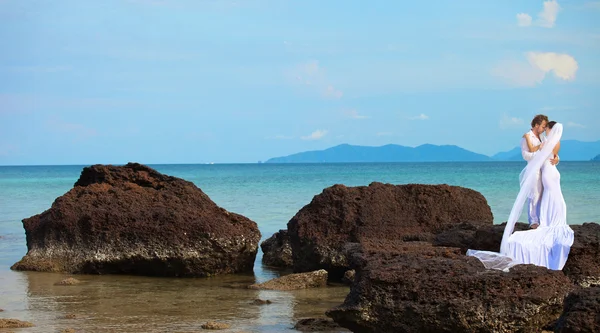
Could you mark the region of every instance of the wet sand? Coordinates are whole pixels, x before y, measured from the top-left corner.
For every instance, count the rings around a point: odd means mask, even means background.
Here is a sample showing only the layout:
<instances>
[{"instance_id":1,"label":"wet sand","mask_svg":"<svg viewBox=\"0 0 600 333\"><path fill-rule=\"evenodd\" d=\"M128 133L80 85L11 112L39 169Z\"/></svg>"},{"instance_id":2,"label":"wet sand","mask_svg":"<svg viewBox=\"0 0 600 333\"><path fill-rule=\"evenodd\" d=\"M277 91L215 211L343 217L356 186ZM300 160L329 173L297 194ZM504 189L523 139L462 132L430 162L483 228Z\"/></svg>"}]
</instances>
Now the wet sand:
<instances>
[{"instance_id":1,"label":"wet sand","mask_svg":"<svg viewBox=\"0 0 600 333\"><path fill-rule=\"evenodd\" d=\"M230 324L231 328L218 332L298 332L292 328L298 319L306 317L323 317L326 310L342 303L349 290L347 286L332 286L325 288L284 292L255 290L243 288L251 283L260 282L279 275L278 271L271 271L265 268L259 273L260 281L253 275L231 275L208 278L157 278L115 275L106 276L86 275L69 275L57 273L22 272L10 271L8 267L0 267L0 309L0 318L12 318L31 322L37 326L32 328L0 329L0 332L59 332L69 328L77 332L207 332L200 327L209 320ZM68 277L75 277L80 283L73 285L55 285ZM257 305L252 302L257 299L270 300L272 304ZM348 332L343 329L335 332Z\"/></svg>"}]
</instances>

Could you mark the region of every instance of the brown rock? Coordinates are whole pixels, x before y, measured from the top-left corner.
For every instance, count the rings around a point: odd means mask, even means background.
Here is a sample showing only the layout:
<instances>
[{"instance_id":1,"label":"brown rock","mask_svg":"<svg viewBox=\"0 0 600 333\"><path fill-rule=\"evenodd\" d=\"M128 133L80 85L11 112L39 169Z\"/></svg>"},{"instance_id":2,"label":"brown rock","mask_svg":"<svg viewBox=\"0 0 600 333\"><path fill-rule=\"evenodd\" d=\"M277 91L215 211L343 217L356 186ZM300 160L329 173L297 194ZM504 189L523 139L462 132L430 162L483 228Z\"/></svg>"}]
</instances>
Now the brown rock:
<instances>
[{"instance_id":1,"label":"brown rock","mask_svg":"<svg viewBox=\"0 0 600 333\"><path fill-rule=\"evenodd\" d=\"M347 259L342 250L345 244L351 242L360 242L366 238L374 238L413 241L431 241L435 235L461 223L468 223L478 227L493 225L493 216L485 198L480 193L463 187L444 185L393 185L374 182L368 186L348 187L339 184L325 189L295 215L288 223L288 230L293 253L294 271L299 272L311 271L323 268L330 272L330 279L340 280L349 266Z\"/></svg>"},{"instance_id":2,"label":"brown rock","mask_svg":"<svg viewBox=\"0 0 600 333\"><path fill-rule=\"evenodd\" d=\"M258 305L265 305L272 304L272 301L268 300L256 299L253 302L253 304Z\"/></svg>"},{"instance_id":3,"label":"brown rock","mask_svg":"<svg viewBox=\"0 0 600 333\"><path fill-rule=\"evenodd\" d=\"M584 287L594 286L595 285L600 286L600 224L596 223L585 223L582 225L571 225L574 232L574 243L571 248L567 261L563 269L564 273L572 279L576 283Z\"/></svg>"},{"instance_id":4,"label":"brown rock","mask_svg":"<svg viewBox=\"0 0 600 333\"><path fill-rule=\"evenodd\" d=\"M0 319L0 328L21 328L34 327L35 325L29 322L19 320L15 319Z\"/></svg>"},{"instance_id":5,"label":"brown rock","mask_svg":"<svg viewBox=\"0 0 600 333\"><path fill-rule=\"evenodd\" d=\"M464 254L469 249L499 252L503 234L507 222L498 225L476 226L469 223L461 223L436 235L432 243L437 246L455 247L460 248ZM526 223L516 223L514 231L528 230L530 226Z\"/></svg>"},{"instance_id":6,"label":"brown rock","mask_svg":"<svg viewBox=\"0 0 600 333\"><path fill-rule=\"evenodd\" d=\"M342 280L344 283L349 284L353 283L355 278L355 270L349 270L345 272Z\"/></svg>"},{"instance_id":7,"label":"brown rock","mask_svg":"<svg viewBox=\"0 0 600 333\"><path fill-rule=\"evenodd\" d=\"M203 329L212 330L221 330L230 328L232 326L229 324L212 321L210 321L206 323L201 325L201 326Z\"/></svg>"},{"instance_id":8,"label":"brown rock","mask_svg":"<svg viewBox=\"0 0 600 333\"><path fill-rule=\"evenodd\" d=\"M71 328L67 328L60 331L62 333L73 333L77 332L73 329Z\"/></svg>"},{"instance_id":9,"label":"brown rock","mask_svg":"<svg viewBox=\"0 0 600 333\"><path fill-rule=\"evenodd\" d=\"M600 332L600 287L592 287L590 288L580 288L572 293L565 299L564 306L564 311L562 315L559 319L555 328L555 332L560 333Z\"/></svg>"},{"instance_id":10,"label":"brown rock","mask_svg":"<svg viewBox=\"0 0 600 333\"><path fill-rule=\"evenodd\" d=\"M330 318L302 318L295 324L294 329L304 332L316 332L331 331L335 330L337 332L346 331L336 323Z\"/></svg>"},{"instance_id":11,"label":"brown rock","mask_svg":"<svg viewBox=\"0 0 600 333\"><path fill-rule=\"evenodd\" d=\"M260 244L263 254L262 261L264 265L275 267L289 268L293 266L292 249L289 240L289 236L287 230L280 230Z\"/></svg>"},{"instance_id":12,"label":"brown rock","mask_svg":"<svg viewBox=\"0 0 600 333\"><path fill-rule=\"evenodd\" d=\"M67 314L62 318L67 319L75 319L78 317L74 314L70 313L71 314Z\"/></svg>"},{"instance_id":13,"label":"brown rock","mask_svg":"<svg viewBox=\"0 0 600 333\"><path fill-rule=\"evenodd\" d=\"M18 270L30 270L101 274L128 274L158 276L208 276L219 274L252 271L260 236L256 223L243 216L229 212L219 207L204 193L192 183L178 178L164 175L144 165L130 163L124 166L98 165L84 168L73 189L55 200L51 208L43 213L23 220L27 238L28 254L11 268Z\"/></svg>"},{"instance_id":14,"label":"brown rock","mask_svg":"<svg viewBox=\"0 0 600 333\"><path fill-rule=\"evenodd\" d=\"M434 247L426 243L412 244L382 240L373 241L347 247L347 251L356 251L351 260L356 269L356 279L344 304L327 312L338 324L355 332L506 332L539 332L549 323L557 319L562 311L562 300L573 287L569 279L560 271L554 271L531 265L514 266L509 273L487 269L475 258L466 256L457 248Z\"/></svg>"},{"instance_id":15,"label":"brown rock","mask_svg":"<svg viewBox=\"0 0 600 333\"><path fill-rule=\"evenodd\" d=\"M259 289L278 290L283 291L323 287L327 285L327 279L328 273L324 269L307 273L299 273L286 275L260 284L254 284L249 286L250 289Z\"/></svg>"},{"instance_id":16,"label":"brown rock","mask_svg":"<svg viewBox=\"0 0 600 333\"><path fill-rule=\"evenodd\" d=\"M55 285L62 285L64 286L73 285L80 284L78 283L82 282L74 278L70 277L68 278L63 280L59 282L55 283Z\"/></svg>"}]
</instances>

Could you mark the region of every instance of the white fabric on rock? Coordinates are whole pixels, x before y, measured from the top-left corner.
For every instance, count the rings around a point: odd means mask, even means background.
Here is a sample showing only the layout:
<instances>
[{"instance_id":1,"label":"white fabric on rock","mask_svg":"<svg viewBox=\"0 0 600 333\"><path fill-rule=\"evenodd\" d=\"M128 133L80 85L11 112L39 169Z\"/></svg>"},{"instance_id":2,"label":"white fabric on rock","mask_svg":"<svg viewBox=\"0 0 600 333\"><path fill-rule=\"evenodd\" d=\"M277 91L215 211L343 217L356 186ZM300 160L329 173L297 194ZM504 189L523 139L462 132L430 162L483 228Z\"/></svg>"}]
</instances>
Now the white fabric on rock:
<instances>
[{"instance_id":1,"label":"white fabric on rock","mask_svg":"<svg viewBox=\"0 0 600 333\"><path fill-rule=\"evenodd\" d=\"M500 253L486 251L468 250L467 255L474 256L483 262L485 267L507 271L516 264L534 264L556 270L562 269L565 263L574 240L573 230L567 225L566 216L566 207L560 186L560 175L557 169L549 161L554 148L562 136L562 124L556 123L542 148L527 165L520 177L521 187L509 216L502 238ZM537 179L537 172L542 169L542 178L544 189L540 206L540 226L536 229L521 231L513 233L515 224L521 213L526 200L536 185Z\"/></svg>"}]
</instances>

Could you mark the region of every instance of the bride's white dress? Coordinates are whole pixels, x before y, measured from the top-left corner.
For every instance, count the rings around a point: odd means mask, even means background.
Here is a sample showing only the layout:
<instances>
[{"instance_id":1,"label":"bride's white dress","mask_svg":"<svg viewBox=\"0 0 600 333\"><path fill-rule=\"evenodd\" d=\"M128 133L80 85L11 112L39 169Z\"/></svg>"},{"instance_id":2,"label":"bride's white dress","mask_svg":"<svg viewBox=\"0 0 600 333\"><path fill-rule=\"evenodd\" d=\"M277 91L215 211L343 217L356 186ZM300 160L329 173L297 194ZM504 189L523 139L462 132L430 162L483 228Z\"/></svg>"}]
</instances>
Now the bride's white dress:
<instances>
[{"instance_id":1,"label":"bride's white dress","mask_svg":"<svg viewBox=\"0 0 600 333\"><path fill-rule=\"evenodd\" d=\"M555 270L560 270L564 267L571 247L574 241L574 234L572 230L567 224L567 210L560 186L560 174L556 166L550 163L550 156L555 145L559 142L562 135L562 124L557 123L554 126L545 146L535 158L530 162L521 175L521 189L512 210L504 232L500 253L486 251L468 250L467 254L479 258L487 268L500 269L506 271L516 264L533 264ZM536 229L513 232L514 225L521 213L525 199L533 187L538 167L541 168L543 187L543 191L540 206L540 226Z\"/></svg>"}]
</instances>

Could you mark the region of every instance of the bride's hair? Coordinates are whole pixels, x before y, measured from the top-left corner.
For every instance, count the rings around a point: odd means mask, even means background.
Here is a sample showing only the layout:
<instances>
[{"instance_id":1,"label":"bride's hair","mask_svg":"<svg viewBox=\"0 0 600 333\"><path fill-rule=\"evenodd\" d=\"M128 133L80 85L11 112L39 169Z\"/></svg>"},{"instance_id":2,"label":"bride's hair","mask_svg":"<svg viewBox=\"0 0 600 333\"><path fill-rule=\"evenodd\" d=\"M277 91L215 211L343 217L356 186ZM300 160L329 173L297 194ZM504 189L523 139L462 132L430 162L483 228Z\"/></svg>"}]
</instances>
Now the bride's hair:
<instances>
[{"instance_id":1,"label":"bride's hair","mask_svg":"<svg viewBox=\"0 0 600 333\"><path fill-rule=\"evenodd\" d=\"M553 128L553 126L558 122L554 121L550 121L549 123L548 121L547 127L551 129Z\"/></svg>"}]
</instances>

